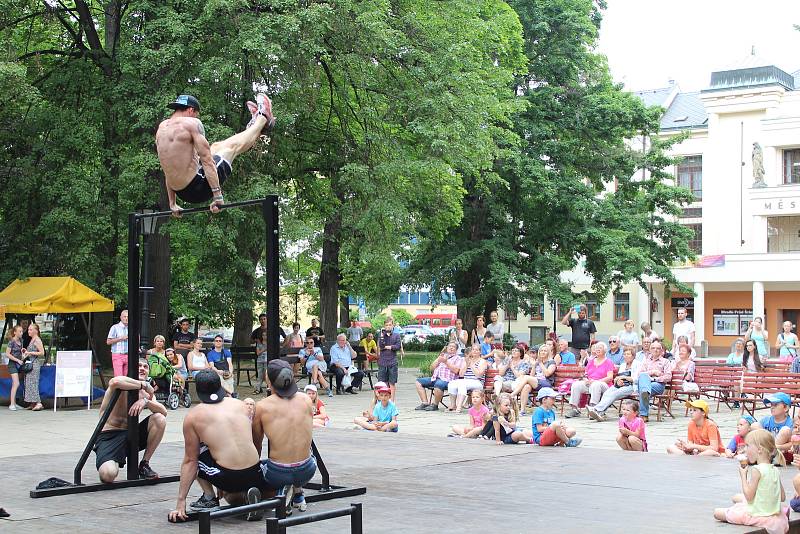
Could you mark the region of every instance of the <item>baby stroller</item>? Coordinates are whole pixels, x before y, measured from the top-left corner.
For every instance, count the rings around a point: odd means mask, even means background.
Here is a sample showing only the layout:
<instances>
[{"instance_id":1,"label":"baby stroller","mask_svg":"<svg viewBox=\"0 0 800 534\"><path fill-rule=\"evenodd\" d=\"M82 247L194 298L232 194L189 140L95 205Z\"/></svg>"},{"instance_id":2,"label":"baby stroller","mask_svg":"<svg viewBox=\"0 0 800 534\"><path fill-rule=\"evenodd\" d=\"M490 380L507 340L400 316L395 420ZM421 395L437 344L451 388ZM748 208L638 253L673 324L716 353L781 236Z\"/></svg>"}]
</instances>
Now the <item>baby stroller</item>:
<instances>
[{"instance_id":1,"label":"baby stroller","mask_svg":"<svg viewBox=\"0 0 800 534\"><path fill-rule=\"evenodd\" d=\"M192 403L192 399L187 388L183 387L178 379L176 370L164 355L149 353L147 357L150 368L149 376L156 385L156 391L155 396L157 400L173 411L182 403L184 407L190 408Z\"/></svg>"}]
</instances>

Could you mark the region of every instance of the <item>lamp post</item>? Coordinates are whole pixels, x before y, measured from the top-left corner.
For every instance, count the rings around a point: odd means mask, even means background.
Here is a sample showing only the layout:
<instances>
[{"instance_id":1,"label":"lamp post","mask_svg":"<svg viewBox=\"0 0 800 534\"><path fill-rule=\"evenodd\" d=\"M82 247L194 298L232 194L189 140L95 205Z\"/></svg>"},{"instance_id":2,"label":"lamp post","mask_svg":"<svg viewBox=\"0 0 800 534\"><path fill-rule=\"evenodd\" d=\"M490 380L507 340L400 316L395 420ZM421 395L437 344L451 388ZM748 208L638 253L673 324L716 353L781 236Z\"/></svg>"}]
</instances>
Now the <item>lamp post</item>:
<instances>
[{"instance_id":1,"label":"lamp post","mask_svg":"<svg viewBox=\"0 0 800 534\"><path fill-rule=\"evenodd\" d=\"M140 348L147 349L149 344L149 322L150 318L149 307L149 298L150 294L153 289L150 285L150 236L155 232L156 222L156 217L143 217L141 220L141 230L143 237L142 282L140 288L142 293L141 298L141 321ZM138 213L145 214L150 214L156 210L150 209L141 209Z\"/></svg>"}]
</instances>

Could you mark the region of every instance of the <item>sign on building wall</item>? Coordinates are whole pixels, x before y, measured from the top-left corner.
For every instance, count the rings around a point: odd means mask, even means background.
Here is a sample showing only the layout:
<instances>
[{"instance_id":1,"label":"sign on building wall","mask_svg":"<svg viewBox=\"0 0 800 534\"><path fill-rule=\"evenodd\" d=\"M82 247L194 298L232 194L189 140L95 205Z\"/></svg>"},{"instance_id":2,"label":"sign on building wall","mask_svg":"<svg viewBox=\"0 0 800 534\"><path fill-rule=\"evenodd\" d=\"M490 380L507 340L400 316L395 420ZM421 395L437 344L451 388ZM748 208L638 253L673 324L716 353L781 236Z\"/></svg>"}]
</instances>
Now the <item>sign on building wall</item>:
<instances>
[{"instance_id":1,"label":"sign on building wall","mask_svg":"<svg viewBox=\"0 0 800 534\"><path fill-rule=\"evenodd\" d=\"M713 309L713 335L718 336L741 336L746 334L752 319L752 309Z\"/></svg>"},{"instance_id":2,"label":"sign on building wall","mask_svg":"<svg viewBox=\"0 0 800 534\"><path fill-rule=\"evenodd\" d=\"M671 306L673 309L677 308L681 308L694 309L694 297L672 297L671 300Z\"/></svg>"}]
</instances>

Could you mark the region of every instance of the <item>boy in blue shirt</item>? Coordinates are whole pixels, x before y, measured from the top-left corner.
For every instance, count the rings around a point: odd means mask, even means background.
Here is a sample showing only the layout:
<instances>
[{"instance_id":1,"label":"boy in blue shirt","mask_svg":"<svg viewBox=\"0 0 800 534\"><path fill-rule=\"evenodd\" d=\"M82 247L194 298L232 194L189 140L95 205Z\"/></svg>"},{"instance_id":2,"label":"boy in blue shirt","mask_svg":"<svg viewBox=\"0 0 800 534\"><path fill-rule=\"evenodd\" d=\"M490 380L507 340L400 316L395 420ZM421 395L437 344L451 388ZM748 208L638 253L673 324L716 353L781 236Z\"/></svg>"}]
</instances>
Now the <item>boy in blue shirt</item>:
<instances>
[{"instance_id":1,"label":"boy in blue shirt","mask_svg":"<svg viewBox=\"0 0 800 534\"><path fill-rule=\"evenodd\" d=\"M555 410L553 408L557 394L552 388L546 387L541 387L536 398L540 401L540 406L535 409L532 419L532 424L533 442L541 446L550 446L563 445L569 447L577 447L583 439L574 437L577 432L573 429L565 426L563 422L556 422Z\"/></svg>"},{"instance_id":2,"label":"boy in blue shirt","mask_svg":"<svg viewBox=\"0 0 800 534\"><path fill-rule=\"evenodd\" d=\"M752 429L762 428L772 433L775 438L776 446L779 451L784 452L789 451L791 447L791 439L793 423L788 413L792 403L789 395L783 392L778 392L764 398L763 403L770 408L770 416L765 416L757 423L750 425Z\"/></svg>"},{"instance_id":3,"label":"boy in blue shirt","mask_svg":"<svg viewBox=\"0 0 800 534\"><path fill-rule=\"evenodd\" d=\"M375 404L372 414L367 417L357 417L354 421L355 424L366 430L386 432L398 432L398 424L397 420L398 412L394 403L390 400L391 390L387 385L381 385L376 387L376 391L379 402Z\"/></svg>"},{"instance_id":4,"label":"boy in blue shirt","mask_svg":"<svg viewBox=\"0 0 800 534\"><path fill-rule=\"evenodd\" d=\"M491 356L493 352L494 336L491 332L487 330L484 334L483 341L480 346L481 348L481 356L484 357L490 356L492 360Z\"/></svg>"}]
</instances>

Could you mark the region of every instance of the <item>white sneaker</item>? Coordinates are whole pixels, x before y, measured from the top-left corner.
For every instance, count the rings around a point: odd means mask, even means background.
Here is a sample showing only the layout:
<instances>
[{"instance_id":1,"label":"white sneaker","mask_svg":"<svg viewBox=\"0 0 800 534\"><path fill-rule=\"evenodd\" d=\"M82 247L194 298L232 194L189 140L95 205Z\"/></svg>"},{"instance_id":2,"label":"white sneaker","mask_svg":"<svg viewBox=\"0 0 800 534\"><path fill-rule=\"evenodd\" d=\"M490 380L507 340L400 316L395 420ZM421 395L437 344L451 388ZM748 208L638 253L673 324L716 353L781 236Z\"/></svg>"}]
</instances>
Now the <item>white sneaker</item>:
<instances>
[{"instance_id":1,"label":"white sneaker","mask_svg":"<svg viewBox=\"0 0 800 534\"><path fill-rule=\"evenodd\" d=\"M8 409L12 411L17 411L19 408L14 404L11 405L10 404Z\"/></svg>"}]
</instances>

